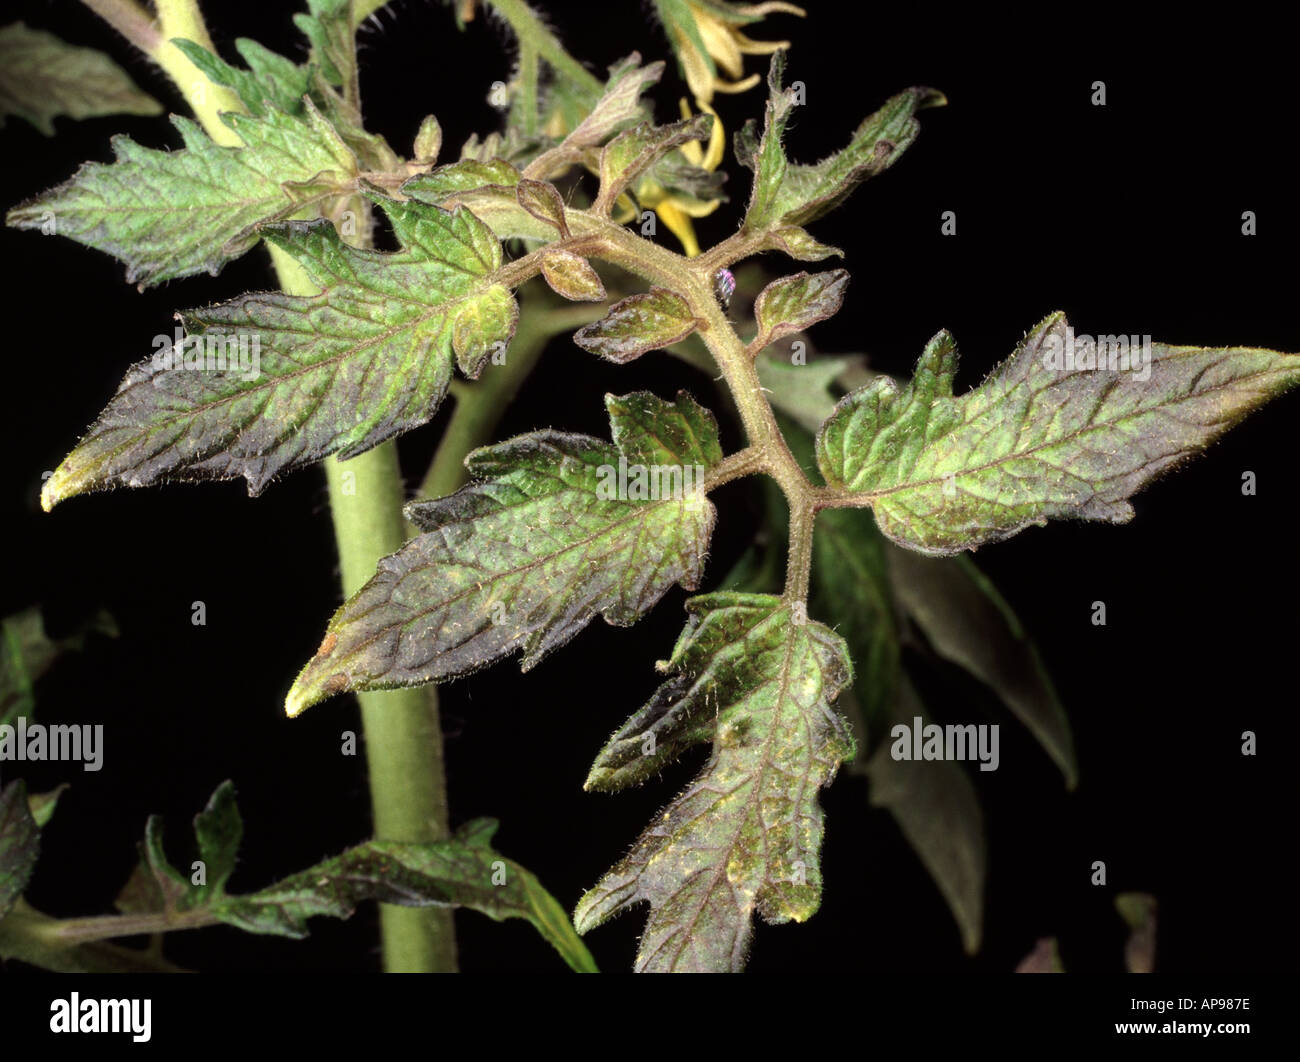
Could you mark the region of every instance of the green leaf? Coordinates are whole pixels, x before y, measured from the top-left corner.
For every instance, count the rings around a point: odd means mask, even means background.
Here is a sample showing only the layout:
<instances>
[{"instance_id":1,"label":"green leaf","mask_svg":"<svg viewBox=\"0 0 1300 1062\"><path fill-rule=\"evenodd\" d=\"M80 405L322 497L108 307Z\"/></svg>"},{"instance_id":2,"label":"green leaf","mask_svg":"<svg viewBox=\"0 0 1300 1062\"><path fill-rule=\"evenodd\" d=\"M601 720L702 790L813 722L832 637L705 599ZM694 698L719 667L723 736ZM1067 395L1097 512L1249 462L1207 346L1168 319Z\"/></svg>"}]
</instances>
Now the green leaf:
<instances>
[{"instance_id":1,"label":"green leaf","mask_svg":"<svg viewBox=\"0 0 1300 1062\"><path fill-rule=\"evenodd\" d=\"M819 613L835 619L836 630L849 644L857 676L855 689L873 745L877 728L896 695L900 674L900 651L894 599L888 581L888 568L885 558L886 544L875 528L869 513L859 510L833 510L819 514L813 545L814 602Z\"/></svg>"},{"instance_id":2,"label":"green leaf","mask_svg":"<svg viewBox=\"0 0 1300 1062\"><path fill-rule=\"evenodd\" d=\"M234 869L243 830L242 821L236 804L234 787L232 781L225 781L213 793L205 809L195 817L194 827L199 859L205 863L206 890L209 896L218 897L224 894L226 883Z\"/></svg>"},{"instance_id":3,"label":"green leaf","mask_svg":"<svg viewBox=\"0 0 1300 1062\"><path fill-rule=\"evenodd\" d=\"M810 433L816 432L835 405L835 397L831 390L833 385L841 383L849 371L860 366L863 361L862 355L820 355L813 357L805 348L803 364L795 364L790 357L769 348L756 356L755 363L759 378L773 406L788 416L801 428ZM809 460L804 471L816 470L811 435L809 441Z\"/></svg>"},{"instance_id":4,"label":"green leaf","mask_svg":"<svg viewBox=\"0 0 1300 1062\"><path fill-rule=\"evenodd\" d=\"M1300 380L1300 357L1262 349L1180 347L1151 343L1149 364L1138 368L1111 368L1088 368L1083 341L1078 348L1084 367L1058 368L1072 338L1060 313L1037 325L1015 352L976 389L957 399L951 394L957 358L952 338L943 331L929 343L911 383L902 389L887 377L844 397L818 436L818 460L827 483L859 493L872 504L880 530L898 543L924 553L946 555L1011 536L1025 527L1062 516L1126 523L1134 514L1127 499L1164 471L1201 450L1247 414Z\"/></svg>"},{"instance_id":5,"label":"green leaf","mask_svg":"<svg viewBox=\"0 0 1300 1062\"><path fill-rule=\"evenodd\" d=\"M225 898L211 909L220 920L250 932L299 938L307 936L306 919L317 916L348 918L360 902L371 899L410 907L465 906L499 920L523 918L530 922L576 972L596 972L596 964L559 904L526 869L500 855L489 846L498 824L492 819L478 819L461 828L451 840L428 844L373 842L362 844L254 894Z\"/></svg>"},{"instance_id":6,"label":"green leaf","mask_svg":"<svg viewBox=\"0 0 1300 1062\"><path fill-rule=\"evenodd\" d=\"M1063 772L1068 789L1077 784L1077 762L1068 718L1036 647L999 591L968 557L930 558L887 544L889 577L900 607L920 627L936 654L959 665L992 688L1013 714L1030 730Z\"/></svg>"},{"instance_id":7,"label":"green leaf","mask_svg":"<svg viewBox=\"0 0 1300 1062\"><path fill-rule=\"evenodd\" d=\"M234 43L235 49L248 66L247 70L238 69L195 42L183 38L171 41L204 75L210 83L232 89L252 116L263 117L274 110L297 117L305 113L303 97L308 94L311 84L311 70L305 66L300 66L248 38L239 38Z\"/></svg>"},{"instance_id":8,"label":"green leaf","mask_svg":"<svg viewBox=\"0 0 1300 1062\"><path fill-rule=\"evenodd\" d=\"M521 178L519 170L502 159L481 160L468 158L410 178L401 186L402 193L418 201L448 208L464 206L490 227L499 239L522 238L549 243L555 240L557 224L564 220L562 214L556 215L553 204L547 204L537 186L549 186L544 182Z\"/></svg>"},{"instance_id":9,"label":"green leaf","mask_svg":"<svg viewBox=\"0 0 1300 1062\"><path fill-rule=\"evenodd\" d=\"M120 135L111 141L118 160L112 164L86 163L70 180L10 210L6 220L13 227L57 233L117 257L127 265L126 279L142 287L204 271L215 275L226 262L247 252L259 240L258 225L286 217L353 190L357 173L357 159L326 120L309 103L304 121L273 110L260 117L225 113L221 119L238 134L245 147L217 146L193 121L177 116L171 117L185 144L182 151L149 150Z\"/></svg>"},{"instance_id":10,"label":"green leaf","mask_svg":"<svg viewBox=\"0 0 1300 1062\"><path fill-rule=\"evenodd\" d=\"M391 172L399 169L401 161L383 137L366 130L360 107L360 93L353 30L350 18L350 4L337 0L330 0L323 4L308 0L318 18L295 14L295 22L312 40L311 60L313 65L311 84L312 97L318 101L321 111L359 160L362 169L379 172Z\"/></svg>"},{"instance_id":11,"label":"green leaf","mask_svg":"<svg viewBox=\"0 0 1300 1062\"><path fill-rule=\"evenodd\" d=\"M4 918L24 891L38 860L40 830L29 807L26 783L19 779L0 789L0 919Z\"/></svg>"},{"instance_id":12,"label":"green leaf","mask_svg":"<svg viewBox=\"0 0 1300 1062\"><path fill-rule=\"evenodd\" d=\"M764 127L761 140L757 137L752 118L737 134L735 140L735 154L741 164L754 170L754 180L743 227L753 230L777 227L780 216L777 204L789 165L782 143L792 110L796 105L794 91L782 88L786 56L784 50L773 53L767 80L770 95L765 108Z\"/></svg>"},{"instance_id":13,"label":"green leaf","mask_svg":"<svg viewBox=\"0 0 1300 1062\"><path fill-rule=\"evenodd\" d=\"M521 180L519 171L507 162L497 159L487 162L470 159L464 159L457 162L438 167L426 173L413 176L402 185L403 194L429 205L441 205L451 198L465 192L486 188L510 189L510 198L515 198L515 189Z\"/></svg>"},{"instance_id":14,"label":"green leaf","mask_svg":"<svg viewBox=\"0 0 1300 1062\"><path fill-rule=\"evenodd\" d=\"M577 301L603 301L607 296L605 288L598 275L585 259L566 251L552 250L542 255L542 274L549 286L564 298Z\"/></svg>"},{"instance_id":15,"label":"green leaf","mask_svg":"<svg viewBox=\"0 0 1300 1062\"><path fill-rule=\"evenodd\" d=\"M168 861L163 845L164 824L161 816L151 815L146 823L144 842L140 846L140 862L117 897L116 906L125 913L162 912L170 914L211 906L225 898L225 886L235 866L237 853L242 837L242 822L236 803L233 783L227 780L214 791L205 808L193 820L197 857L204 865L205 885L195 885Z\"/></svg>"},{"instance_id":16,"label":"green leaf","mask_svg":"<svg viewBox=\"0 0 1300 1062\"><path fill-rule=\"evenodd\" d=\"M45 632L41 611L37 606L0 619L0 725L12 725L19 716L32 717L35 705L34 684L63 652L81 650L85 633L92 631L116 637L116 625L107 613L101 612L82 630L62 639L50 639Z\"/></svg>"},{"instance_id":17,"label":"green leaf","mask_svg":"<svg viewBox=\"0 0 1300 1062\"><path fill-rule=\"evenodd\" d=\"M822 243L814 238L802 228L795 226L789 226L774 230L768 237L769 245L800 261L821 261L833 256L844 257L843 251L838 248Z\"/></svg>"},{"instance_id":18,"label":"green leaf","mask_svg":"<svg viewBox=\"0 0 1300 1062\"><path fill-rule=\"evenodd\" d=\"M567 237L569 233L565 212L564 202L558 190L550 182L520 179L516 191L518 202L532 216L553 226L561 236Z\"/></svg>"},{"instance_id":19,"label":"green leaf","mask_svg":"<svg viewBox=\"0 0 1300 1062\"><path fill-rule=\"evenodd\" d=\"M646 172L645 177L661 186L666 194L687 200L693 199L702 204L714 202L727 202L728 198L723 191L728 175L721 170L708 170L687 160L678 152L657 159ZM638 182L637 191L644 187L644 182Z\"/></svg>"},{"instance_id":20,"label":"green leaf","mask_svg":"<svg viewBox=\"0 0 1300 1062\"><path fill-rule=\"evenodd\" d=\"M610 76L603 94L590 112L564 139L560 148L575 149L593 147L603 143L609 138L646 117L645 109L640 102L640 96L663 76L664 62L653 62L641 68L639 53L634 52L610 68Z\"/></svg>"},{"instance_id":21,"label":"green leaf","mask_svg":"<svg viewBox=\"0 0 1300 1062\"><path fill-rule=\"evenodd\" d=\"M838 269L814 275L803 272L771 281L759 295L754 308L759 331L747 348L754 354L769 346L781 337L801 332L838 312L842 304L849 277L847 270Z\"/></svg>"},{"instance_id":22,"label":"green leaf","mask_svg":"<svg viewBox=\"0 0 1300 1062\"><path fill-rule=\"evenodd\" d=\"M863 181L888 169L914 140L920 129L914 114L925 107L942 106L946 101L940 92L924 87L912 87L889 99L881 109L863 121L846 147L819 163L808 165L789 163L781 141L798 99L792 89L783 89L784 52L776 52L767 78L770 90L762 139L756 143L752 129L746 129L738 139L737 154L743 163L755 168L755 179L743 228L752 231L804 225L834 209Z\"/></svg>"},{"instance_id":23,"label":"green leaf","mask_svg":"<svg viewBox=\"0 0 1300 1062\"><path fill-rule=\"evenodd\" d=\"M683 391L672 404L645 393L607 399L615 445L585 436L541 431L473 452L465 461L476 481L445 499L407 506L407 515L424 533L380 563L377 575L335 613L318 654L303 669L285 703L291 717L336 692L411 686L467 674L521 649L525 671L600 615L613 625L628 626L640 617L676 582L691 590L698 585L716 512L702 490L703 473L722 459L713 417Z\"/></svg>"},{"instance_id":24,"label":"green leaf","mask_svg":"<svg viewBox=\"0 0 1300 1062\"><path fill-rule=\"evenodd\" d=\"M477 376L494 343L508 343L518 314L513 297L493 276L502 263L501 247L489 229L468 211L382 202L404 250L389 254L346 246L328 221L279 225L265 229L266 236L299 260L322 293L312 298L265 292L181 315L188 331L183 366L175 367L175 350L166 349L133 369L85 438L47 481L41 500L46 509L72 495L122 485L141 486L167 479L196 480L246 477L250 494L258 494L274 476L337 452L344 460L431 419L451 378L453 355L467 376ZM200 368L198 343L207 351ZM235 345L242 360L234 368Z\"/></svg>"},{"instance_id":25,"label":"green leaf","mask_svg":"<svg viewBox=\"0 0 1300 1062\"><path fill-rule=\"evenodd\" d=\"M148 820L141 862L117 899L117 908L125 913L175 913L198 910L247 932L299 938L307 936L306 920L319 915L348 919L359 903L369 900L415 907L439 905L470 907L498 920L513 917L527 918L576 971L596 971L595 964L560 905L526 869L496 853L489 845L498 823L486 818L467 823L449 840L433 843L367 842L254 893L233 896L225 891L243 831L231 781L222 782L194 823L198 855L206 864L207 887L194 887L168 863L162 848L162 821L155 815Z\"/></svg>"},{"instance_id":26,"label":"green leaf","mask_svg":"<svg viewBox=\"0 0 1300 1062\"><path fill-rule=\"evenodd\" d=\"M54 789L44 793L30 794L28 799L29 807L33 818L39 828L44 829L54 815L61 795L69 787L69 783L62 783Z\"/></svg>"},{"instance_id":27,"label":"green leaf","mask_svg":"<svg viewBox=\"0 0 1300 1062\"><path fill-rule=\"evenodd\" d=\"M163 106L136 86L130 77L108 55L93 49L69 45L50 33L30 28L20 21L0 27L0 129L9 116L21 117L49 137L55 134L53 118L63 115L76 119L113 114L161 115Z\"/></svg>"},{"instance_id":28,"label":"green leaf","mask_svg":"<svg viewBox=\"0 0 1300 1062\"><path fill-rule=\"evenodd\" d=\"M248 70L239 70L190 40L172 41L202 71L211 83L233 89L251 114L259 117L274 109L295 116L304 115L307 95L358 159L363 170L388 171L396 169L400 161L383 138L365 130L358 104L359 90L352 28L345 0L330 0L323 4L311 0L312 15L297 14L294 21L312 44L309 62L300 66L248 39L238 39L234 46L248 65Z\"/></svg>"},{"instance_id":29,"label":"green leaf","mask_svg":"<svg viewBox=\"0 0 1300 1062\"><path fill-rule=\"evenodd\" d=\"M708 139L714 119L710 114L701 114L664 126L657 126L647 121L618 135L602 149L600 161L600 190L593 208L598 214L607 215L625 189L664 156L686 143Z\"/></svg>"},{"instance_id":30,"label":"green leaf","mask_svg":"<svg viewBox=\"0 0 1300 1062\"><path fill-rule=\"evenodd\" d=\"M190 880L180 873L169 861L163 847L164 822L160 815L151 815L146 822L144 839L139 847L142 863L153 881L153 892L160 904L159 910L169 913L183 911L193 906L196 901L206 899L206 892L191 887Z\"/></svg>"},{"instance_id":31,"label":"green leaf","mask_svg":"<svg viewBox=\"0 0 1300 1062\"><path fill-rule=\"evenodd\" d=\"M871 804L889 811L939 889L955 919L968 955L977 952L981 943L987 855L983 818L976 788L958 762L940 760L894 760L890 740L881 740L862 770L869 780ZM924 727L930 721L909 680L903 678L884 728L900 723L910 729L919 716Z\"/></svg>"},{"instance_id":32,"label":"green leaf","mask_svg":"<svg viewBox=\"0 0 1300 1062\"><path fill-rule=\"evenodd\" d=\"M352 0L308 0L308 13L296 13L293 18L295 24L311 43L311 58L329 83L336 86L347 87L355 80L357 73L354 38L355 32L351 17Z\"/></svg>"},{"instance_id":33,"label":"green leaf","mask_svg":"<svg viewBox=\"0 0 1300 1062\"><path fill-rule=\"evenodd\" d=\"M570 93L561 80L551 86L550 118L561 117L565 128L577 120L563 140L532 157L524 172L530 178L553 178L567 172L577 163L596 169L599 161L599 146L626 129L651 117L649 110L640 101L640 96L663 75L664 64L658 61L641 68L639 53L634 53L610 67L610 75L603 92L593 105L584 101L584 92ZM517 125L511 125L498 147L490 136L481 148L473 140L463 149L483 158L490 146L495 154L511 158L503 148L513 139L515 148L513 161L522 161L524 157L533 154L531 141L538 139L523 137Z\"/></svg>"},{"instance_id":34,"label":"green leaf","mask_svg":"<svg viewBox=\"0 0 1300 1062\"><path fill-rule=\"evenodd\" d=\"M686 300L675 292L653 286L648 293L634 295L613 304L605 317L582 328L574 335L574 342L580 347L616 363L624 364L652 350L666 348L684 339L704 323L692 314Z\"/></svg>"},{"instance_id":35,"label":"green leaf","mask_svg":"<svg viewBox=\"0 0 1300 1062\"><path fill-rule=\"evenodd\" d=\"M844 640L774 596L725 593L692 598L687 604L690 619L669 661L659 666L671 676L602 750L585 785L589 789L615 789L647 778L689 746L711 741L714 753L699 775L644 832L632 849L578 904L574 923L582 934L634 904L646 901L652 907L637 955L637 971L734 971L742 968L748 951L755 911L770 923L807 920L819 907L821 886L819 858L823 827L817 792L855 752L851 730L829 705L853 677Z\"/></svg>"},{"instance_id":36,"label":"green leaf","mask_svg":"<svg viewBox=\"0 0 1300 1062\"><path fill-rule=\"evenodd\" d=\"M233 45L249 69L240 70L193 41L178 38L171 42L214 84L233 89L251 115L261 116L274 109L294 116L304 113L303 97L313 91L315 76L319 73L330 86L348 89L356 76L354 37L347 10L348 0L309 0L310 13L295 14L293 21L309 42L311 54L308 62L300 65L247 38L237 38Z\"/></svg>"},{"instance_id":37,"label":"green leaf","mask_svg":"<svg viewBox=\"0 0 1300 1062\"><path fill-rule=\"evenodd\" d=\"M422 121L413 143L412 156L415 161L429 163L435 161L441 150L442 144L442 130L440 124L434 115L428 115Z\"/></svg>"}]
</instances>

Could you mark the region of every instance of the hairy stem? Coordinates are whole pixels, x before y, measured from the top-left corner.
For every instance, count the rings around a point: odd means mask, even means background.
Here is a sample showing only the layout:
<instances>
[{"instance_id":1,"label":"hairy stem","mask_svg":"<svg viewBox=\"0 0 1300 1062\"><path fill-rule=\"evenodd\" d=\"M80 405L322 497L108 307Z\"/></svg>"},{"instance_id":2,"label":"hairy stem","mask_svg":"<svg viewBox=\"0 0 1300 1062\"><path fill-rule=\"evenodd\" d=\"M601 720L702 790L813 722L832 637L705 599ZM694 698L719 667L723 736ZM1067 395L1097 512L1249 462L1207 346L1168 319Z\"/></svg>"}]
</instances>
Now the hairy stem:
<instances>
[{"instance_id":1,"label":"hairy stem","mask_svg":"<svg viewBox=\"0 0 1300 1062\"><path fill-rule=\"evenodd\" d=\"M704 480L704 491L711 491L735 479L745 477L763 469L765 461L763 451L757 447L751 446L726 457L718 464L708 471Z\"/></svg>"},{"instance_id":2,"label":"hairy stem","mask_svg":"<svg viewBox=\"0 0 1300 1062\"><path fill-rule=\"evenodd\" d=\"M219 117L220 112L243 112L242 104L234 90L209 83L205 76L171 41L178 38L187 39L210 51L215 50L196 0L156 0L160 38L156 47L146 53L161 66L184 96L204 130L216 142L225 146L241 146L242 142L235 132L222 123Z\"/></svg>"},{"instance_id":3,"label":"hairy stem","mask_svg":"<svg viewBox=\"0 0 1300 1062\"><path fill-rule=\"evenodd\" d=\"M107 939L138 934L157 934L167 929L192 928L196 925L160 924L164 916L146 916L147 924L134 916L111 916L107 918L62 920L51 917L31 907L21 896L0 923L0 959L20 961L52 972L93 973L150 972L159 973L188 972L163 958L156 948L136 949L107 943Z\"/></svg>"},{"instance_id":4,"label":"hairy stem","mask_svg":"<svg viewBox=\"0 0 1300 1062\"><path fill-rule=\"evenodd\" d=\"M140 50L148 54L158 47L162 38L151 14L135 0L82 0L83 4L115 29Z\"/></svg>"},{"instance_id":5,"label":"hairy stem","mask_svg":"<svg viewBox=\"0 0 1300 1062\"><path fill-rule=\"evenodd\" d=\"M113 915L97 917L65 919L49 919L33 923L29 928L29 935L50 945L70 947L83 943L198 928L219 924L220 920L210 912L199 909L192 911Z\"/></svg>"},{"instance_id":6,"label":"hairy stem","mask_svg":"<svg viewBox=\"0 0 1300 1062\"><path fill-rule=\"evenodd\" d=\"M526 41L530 49L542 58L560 74L597 97L602 90L603 84L565 50L560 42L528 5L521 0L488 0L489 6L508 23L522 44Z\"/></svg>"},{"instance_id":7,"label":"hairy stem","mask_svg":"<svg viewBox=\"0 0 1300 1062\"><path fill-rule=\"evenodd\" d=\"M535 47L530 39L521 38L519 44L518 76L522 118L521 124L524 134L528 136L535 136L538 131L538 101L539 57Z\"/></svg>"},{"instance_id":8,"label":"hairy stem","mask_svg":"<svg viewBox=\"0 0 1300 1062\"><path fill-rule=\"evenodd\" d=\"M754 454L744 460L745 472L760 471L770 475L782 489L790 508L791 538L785 596L792 601L804 601L808 591L812 552L811 543L816 510L830 501L809 480L789 450L761 384L756 366L713 294L713 264L707 259L688 259L644 239L629 230L587 211L566 211L566 220L574 241L584 252L611 262L655 284L669 288L685 298L691 313L702 321L698 331L726 381ZM746 255L739 236L731 251L739 258Z\"/></svg>"},{"instance_id":9,"label":"hairy stem","mask_svg":"<svg viewBox=\"0 0 1300 1062\"><path fill-rule=\"evenodd\" d=\"M365 739L375 839L426 843L445 839L449 833L442 735L434 686L359 694ZM340 563L344 597L349 597L371 578L381 557L397 551L407 538L401 514L403 490L395 445L390 441L343 463L332 457L325 464ZM455 970L456 960L452 912L445 908L413 908L380 905L385 970L392 972L434 972Z\"/></svg>"},{"instance_id":10,"label":"hairy stem","mask_svg":"<svg viewBox=\"0 0 1300 1062\"><path fill-rule=\"evenodd\" d=\"M435 686L425 688L360 695L376 840L434 842L450 836L442 739ZM404 491L394 443L388 442L352 460L345 468L332 458L325 463L345 595L351 596L373 574L378 560L400 548L406 537L401 512ZM212 43L196 0L156 0L161 31L159 44L146 52L162 66L185 97L205 131L218 143L238 145L240 139L218 118L219 111L243 111L236 95L211 83L168 41L179 36L211 49ZM456 968L454 925L450 908L425 909L380 905L385 970L419 972L450 971ZM318 294L305 272L289 255L272 245L271 256L282 290L291 295Z\"/></svg>"}]
</instances>

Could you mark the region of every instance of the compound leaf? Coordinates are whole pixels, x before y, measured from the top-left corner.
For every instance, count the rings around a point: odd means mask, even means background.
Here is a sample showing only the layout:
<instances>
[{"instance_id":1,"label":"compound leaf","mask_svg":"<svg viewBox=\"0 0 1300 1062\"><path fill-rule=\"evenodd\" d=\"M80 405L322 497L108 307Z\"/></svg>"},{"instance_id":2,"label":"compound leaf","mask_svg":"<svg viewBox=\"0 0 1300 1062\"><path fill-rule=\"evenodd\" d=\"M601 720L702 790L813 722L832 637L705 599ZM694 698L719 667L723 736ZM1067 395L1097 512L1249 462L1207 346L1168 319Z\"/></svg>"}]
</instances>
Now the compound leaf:
<instances>
[{"instance_id":1,"label":"compound leaf","mask_svg":"<svg viewBox=\"0 0 1300 1062\"><path fill-rule=\"evenodd\" d=\"M819 907L821 887L819 857L824 824L816 793L855 752L851 729L829 705L853 678L845 642L825 626L808 620L780 598L767 595L720 593L693 598L686 605L691 617L669 661L659 666L672 676L605 746L586 781L588 789L615 789L647 778L687 747L712 740L713 755L700 774L642 834L630 853L578 902L574 923L582 934L635 903L646 901L652 907L635 963L639 971L737 971L744 965L755 911L770 923L807 920Z\"/></svg>"}]
</instances>

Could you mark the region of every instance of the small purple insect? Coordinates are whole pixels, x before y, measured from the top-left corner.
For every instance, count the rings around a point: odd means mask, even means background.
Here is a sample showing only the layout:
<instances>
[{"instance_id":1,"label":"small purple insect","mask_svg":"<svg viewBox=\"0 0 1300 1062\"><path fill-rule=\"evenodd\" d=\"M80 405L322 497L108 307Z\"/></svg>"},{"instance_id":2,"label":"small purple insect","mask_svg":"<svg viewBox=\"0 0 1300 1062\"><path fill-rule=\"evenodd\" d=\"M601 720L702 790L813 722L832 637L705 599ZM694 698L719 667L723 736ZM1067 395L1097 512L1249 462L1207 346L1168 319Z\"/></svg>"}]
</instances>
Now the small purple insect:
<instances>
[{"instance_id":1,"label":"small purple insect","mask_svg":"<svg viewBox=\"0 0 1300 1062\"><path fill-rule=\"evenodd\" d=\"M736 280L730 269L722 268L717 271L713 278L714 293L723 310L727 311L736 286Z\"/></svg>"}]
</instances>

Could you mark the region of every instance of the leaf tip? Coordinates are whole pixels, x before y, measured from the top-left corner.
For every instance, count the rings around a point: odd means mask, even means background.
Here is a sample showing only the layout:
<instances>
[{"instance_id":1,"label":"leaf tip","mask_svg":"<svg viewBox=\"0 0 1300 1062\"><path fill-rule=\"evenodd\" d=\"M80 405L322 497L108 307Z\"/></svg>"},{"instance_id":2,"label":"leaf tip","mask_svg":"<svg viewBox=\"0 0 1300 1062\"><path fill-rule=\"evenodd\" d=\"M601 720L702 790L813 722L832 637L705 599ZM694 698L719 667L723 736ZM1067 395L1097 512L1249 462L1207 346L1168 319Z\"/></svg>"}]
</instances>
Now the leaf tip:
<instances>
[{"instance_id":1,"label":"leaf tip","mask_svg":"<svg viewBox=\"0 0 1300 1062\"><path fill-rule=\"evenodd\" d=\"M586 792L612 792L617 788L610 784L615 771L598 763L591 768L582 788Z\"/></svg>"},{"instance_id":2,"label":"leaf tip","mask_svg":"<svg viewBox=\"0 0 1300 1062\"><path fill-rule=\"evenodd\" d=\"M42 510L47 513L52 511L57 504L78 493L75 484L69 485L67 481L70 477L64 473L64 466L61 465L45 482L42 488L40 496L40 502Z\"/></svg>"},{"instance_id":3,"label":"leaf tip","mask_svg":"<svg viewBox=\"0 0 1300 1062\"><path fill-rule=\"evenodd\" d=\"M325 662L338 644L337 634L328 632L316 654L303 668L285 699L285 709L287 717L296 718L308 708L337 694L348 691L352 688L351 678L345 673L340 671L329 672L322 679L321 672L325 670Z\"/></svg>"},{"instance_id":4,"label":"leaf tip","mask_svg":"<svg viewBox=\"0 0 1300 1062\"><path fill-rule=\"evenodd\" d=\"M918 86L914 90L917 95L916 109L926 109L948 106L949 100L943 92L935 88L927 86Z\"/></svg>"}]
</instances>

